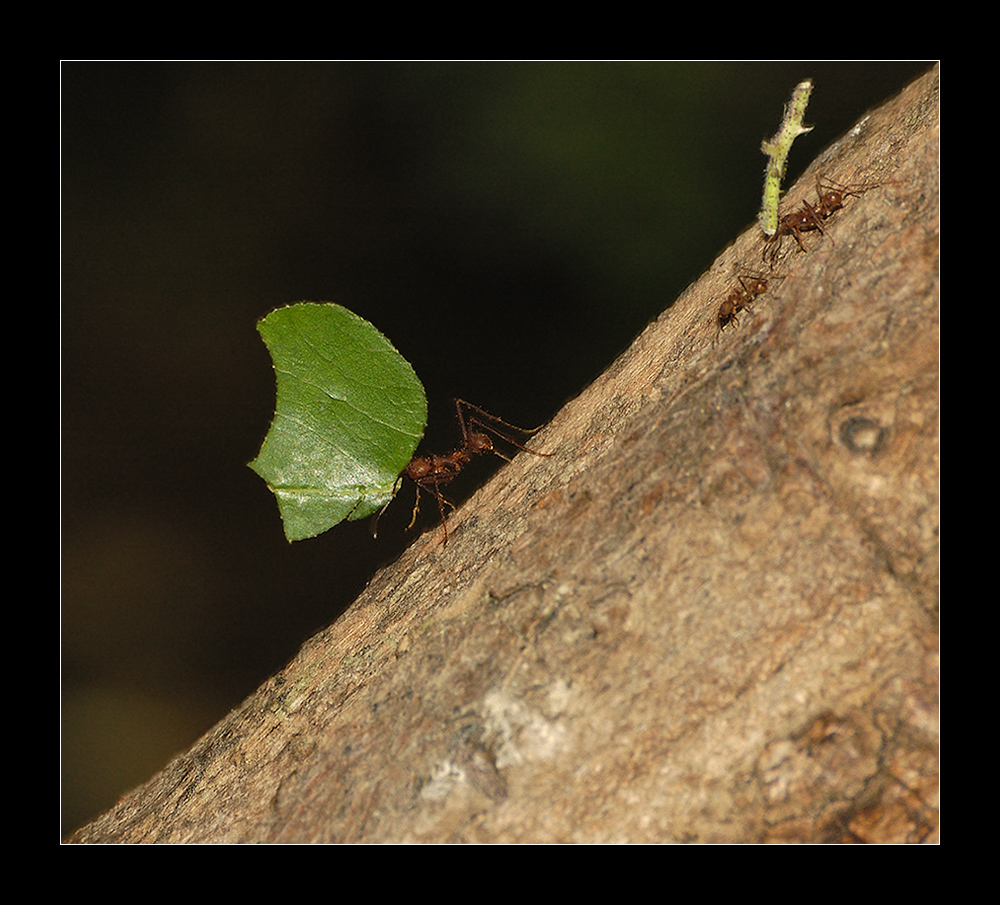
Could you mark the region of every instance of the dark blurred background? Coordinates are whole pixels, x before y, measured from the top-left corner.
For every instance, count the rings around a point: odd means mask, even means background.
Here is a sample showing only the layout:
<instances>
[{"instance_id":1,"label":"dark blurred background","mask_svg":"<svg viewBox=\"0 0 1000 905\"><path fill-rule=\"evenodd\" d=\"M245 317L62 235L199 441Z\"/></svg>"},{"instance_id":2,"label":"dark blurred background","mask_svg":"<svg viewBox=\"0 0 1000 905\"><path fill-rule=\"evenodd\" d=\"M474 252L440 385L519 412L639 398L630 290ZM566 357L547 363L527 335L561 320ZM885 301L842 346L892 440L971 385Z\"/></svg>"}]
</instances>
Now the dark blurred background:
<instances>
[{"instance_id":1,"label":"dark blurred background","mask_svg":"<svg viewBox=\"0 0 1000 905\"><path fill-rule=\"evenodd\" d=\"M374 541L369 523L344 524L316 539L287 544L272 493L245 465L257 453L274 409L274 374L254 322L273 308L300 300L337 301L373 322L411 362L428 390L430 420L425 448L445 452L459 440L450 399L458 395L524 427L542 424L599 374L757 215L764 164L759 141L775 132L793 85L810 75L816 86L805 120L816 128L792 149L788 182L864 113L929 68L930 63L65 63L62 67L62 561L62 832L94 816L184 748L291 658L303 640L334 618L407 543L412 487L388 512ZM466 497L490 471L484 462L450 496Z\"/></svg>"}]
</instances>

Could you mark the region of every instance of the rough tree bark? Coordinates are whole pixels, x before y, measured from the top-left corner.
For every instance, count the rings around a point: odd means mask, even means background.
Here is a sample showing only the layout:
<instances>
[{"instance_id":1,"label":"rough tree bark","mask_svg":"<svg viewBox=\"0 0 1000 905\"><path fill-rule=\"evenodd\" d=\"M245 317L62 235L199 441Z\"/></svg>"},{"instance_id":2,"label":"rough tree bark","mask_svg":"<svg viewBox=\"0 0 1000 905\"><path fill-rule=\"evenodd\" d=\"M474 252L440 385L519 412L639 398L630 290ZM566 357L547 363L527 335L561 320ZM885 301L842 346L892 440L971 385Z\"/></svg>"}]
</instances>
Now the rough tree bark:
<instances>
[{"instance_id":1,"label":"rough tree bark","mask_svg":"<svg viewBox=\"0 0 1000 905\"><path fill-rule=\"evenodd\" d=\"M845 183L879 183L804 237L805 253L788 241L766 292L734 327L718 335L717 309L740 273L762 272L763 237L754 225L534 441L552 458L521 455L452 517L448 545L432 530L374 579L351 608L189 750L72 837L73 842L586 842L928 841L936 838L938 74L936 69L862 121L818 159L783 201L785 212L813 195L818 174Z\"/></svg>"}]
</instances>

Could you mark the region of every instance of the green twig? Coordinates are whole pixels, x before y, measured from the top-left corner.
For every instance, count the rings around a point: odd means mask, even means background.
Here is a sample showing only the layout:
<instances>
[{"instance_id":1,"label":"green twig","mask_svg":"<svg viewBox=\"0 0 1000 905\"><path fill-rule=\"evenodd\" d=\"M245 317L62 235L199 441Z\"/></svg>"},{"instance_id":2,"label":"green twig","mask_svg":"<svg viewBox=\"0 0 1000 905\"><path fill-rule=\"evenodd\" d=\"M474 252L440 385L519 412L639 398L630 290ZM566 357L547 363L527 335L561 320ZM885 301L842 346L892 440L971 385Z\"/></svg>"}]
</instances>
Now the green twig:
<instances>
[{"instance_id":1,"label":"green twig","mask_svg":"<svg viewBox=\"0 0 1000 905\"><path fill-rule=\"evenodd\" d=\"M812 127L801 125L813 87L811 80L807 79L798 84L793 91L791 99L786 106L782 123L777 133L770 139L762 142L761 149L769 158L765 173L764 187L759 222L764 233L768 236L772 236L776 233L778 224L778 208L781 184L785 172L788 153L795 138L799 135L811 131Z\"/></svg>"}]
</instances>

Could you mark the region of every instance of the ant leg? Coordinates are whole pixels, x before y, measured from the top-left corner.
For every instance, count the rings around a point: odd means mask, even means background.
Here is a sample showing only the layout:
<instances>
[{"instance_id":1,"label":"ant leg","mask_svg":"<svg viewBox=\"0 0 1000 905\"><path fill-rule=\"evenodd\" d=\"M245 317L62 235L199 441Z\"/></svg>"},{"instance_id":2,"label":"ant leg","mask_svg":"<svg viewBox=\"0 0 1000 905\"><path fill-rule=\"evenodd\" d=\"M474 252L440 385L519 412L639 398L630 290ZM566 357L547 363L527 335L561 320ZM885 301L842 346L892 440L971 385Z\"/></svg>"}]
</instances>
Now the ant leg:
<instances>
[{"instance_id":1,"label":"ant leg","mask_svg":"<svg viewBox=\"0 0 1000 905\"><path fill-rule=\"evenodd\" d=\"M769 270L773 271L778 261L780 254L783 236L780 231L766 240L763 247L761 261L767 263Z\"/></svg>"},{"instance_id":2,"label":"ant leg","mask_svg":"<svg viewBox=\"0 0 1000 905\"><path fill-rule=\"evenodd\" d=\"M521 427L513 424L473 404L461 399L455 398L457 408L463 406L470 411L484 418L489 422L485 424L480 418L470 417L470 421L474 420L481 425L488 428L490 423L496 423L522 434L531 435L536 433L541 430L544 424L530 429ZM460 420L463 420L460 414Z\"/></svg>"},{"instance_id":3,"label":"ant leg","mask_svg":"<svg viewBox=\"0 0 1000 905\"><path fill-rule=\"evenodd\" d=\"M433 483L433 491L438 505L442 528L444 535L443 545L447 544L449 537L445 507L446 505L453 510L457 507L440 493L440 487L438 483Z\"/></svg>"},{"instance_id":4,"label":"ant leg","mask_svg":"<svg viewBox=\"0 0 1000 905\"><path fill-rule=\"evenodd\" d=\"M444 507L444 500L440 492L440 488L438 484L434 484L434 492L437 500L444 537L442 545L446 547L449 537L448 527Z\"/></svg>"},{"instance_id":5,"label":"ant leg","mask_svg":"<svg viewBox=\"0 0 1000 905\"><path fill-rule=\"evenodd\" d=\"M421 489L420 485L416 485L416 493L410 522L405 530L409 531L414 525L417 519L419 512L420 495Z\"/></svg>"},{"instance_id":6,"label":"ant leg","mask_svg":"<svg viewBox=\"0 0 1000 905\"><path fill-rule=\"evenodd\" d=\"M372 534L374 539L378 537L378 525L383 514L390 504L394 501L402 483L402 475L400 475L394 484L392 494L389 500L379 510L375 517Z\"/></svg>"},{"instance_id":7,"label":"ant leg","mask_svg":"<svg viewBox=\"0 0 1000 905\"><path fill-rule=\"evenodd\" d=\"M438 482L429 482L426 484L416 483L416 494L410 522L405 530L411 530L415 524L419 514L420 504L420 495L421 491L432 492L437 502L441 519L442 525L446 525L446 506L454 510L455 506L441 494ZM447 537L447 528L445 528L446 539Z\"/></svg>"}]
</instances>

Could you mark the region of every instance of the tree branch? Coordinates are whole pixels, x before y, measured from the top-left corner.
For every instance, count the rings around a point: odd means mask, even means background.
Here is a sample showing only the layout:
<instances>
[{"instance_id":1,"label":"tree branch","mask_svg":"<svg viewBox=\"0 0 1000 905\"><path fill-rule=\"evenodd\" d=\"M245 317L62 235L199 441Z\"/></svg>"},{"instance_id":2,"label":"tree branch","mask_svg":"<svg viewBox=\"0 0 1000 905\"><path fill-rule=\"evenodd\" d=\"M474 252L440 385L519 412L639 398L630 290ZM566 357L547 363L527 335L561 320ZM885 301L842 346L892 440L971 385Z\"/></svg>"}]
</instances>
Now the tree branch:
<instances>
[{"instance_id":1,"label":"tree branch","mask_svg":"<svg viewBox=\"0 0 1000 905\"><path fill-rule=\"evenodd\" d=\"M432 530L378 576L349 610L184 754L70 839L74 842L589 842L922 841L935 838L937 514L938 73L936 69L862 121L818 159L781 204L785 213L814 196L817 176L847 184L878 183L802 238L807 252L788 241L772 274L766 270L762 232L754 224L592 385L566 407L533 443L553 457L521 455L451 517L448 545ZM718 305L745 273L765 273L770 289L719 336Z\"/></svg>"}]
</instances>

